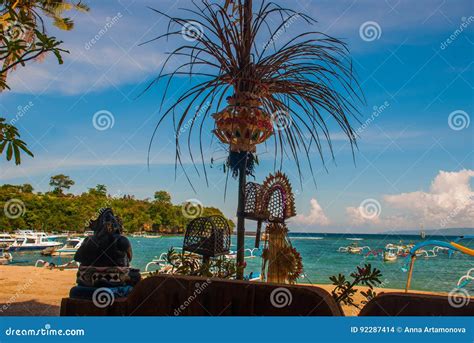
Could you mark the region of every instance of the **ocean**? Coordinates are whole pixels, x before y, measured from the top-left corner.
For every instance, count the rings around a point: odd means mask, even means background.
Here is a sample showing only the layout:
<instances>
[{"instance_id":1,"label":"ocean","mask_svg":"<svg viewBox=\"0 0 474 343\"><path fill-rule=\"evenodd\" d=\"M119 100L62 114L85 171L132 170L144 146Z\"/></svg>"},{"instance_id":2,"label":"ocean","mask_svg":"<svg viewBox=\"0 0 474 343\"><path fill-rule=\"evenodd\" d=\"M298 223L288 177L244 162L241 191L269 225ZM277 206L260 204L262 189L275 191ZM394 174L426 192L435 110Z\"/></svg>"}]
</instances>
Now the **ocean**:
<instances>
[{"instance_id":1,"label":"ocean","mask_svg":"<svg viewBox=\"0 0 474 343\"><path fill-rule=\"evenodd\" d=\"M381 259L366 258L364 254L357 255L338 252L338 248L350 245L351 243L356 242L361 246L368 246L371 250L383 249L388 243L397 244L418 243L424 241L418 236L388 235L362 235L326 234L291 234L290 238L293 245L300 253L303 259L304 271L305 276L299 282L308 283L331 284L329 277L341 273L348 275L358 266L367 263L371 263L373 267L380 269L383 275L381 288L404 288L408 274L402 268L408 264L408 258L399 257L395 262L385 262ZM439 253L437 257L425 258L417 258L414 269L411 289L417 290L443 292L449 292L455 287L459 279L474 267L474 258L463 254L457 253L450 257L444 253ZM132 265L144 271L146 264L172 247L182 247L183 236L152 238L130 237L134 253ZM42 257L39 252L13 253L13 265L34 265L37 260L41 259L59 264L67 262L65 258ZM247 265L245 273L259 273L261 268L261 257L246 259ZM255 237L247 236L246 241L246 248L253 249ZM463 245L473 248L474 241L465 240ZM449 237L430 237L430 239L449 241ZM233 235L231 249L235 250L236 237ZM474 290L474 281L467 286L468 290ZM427 250L434 247L426 247Z\"/></svg>"}]
</instances>

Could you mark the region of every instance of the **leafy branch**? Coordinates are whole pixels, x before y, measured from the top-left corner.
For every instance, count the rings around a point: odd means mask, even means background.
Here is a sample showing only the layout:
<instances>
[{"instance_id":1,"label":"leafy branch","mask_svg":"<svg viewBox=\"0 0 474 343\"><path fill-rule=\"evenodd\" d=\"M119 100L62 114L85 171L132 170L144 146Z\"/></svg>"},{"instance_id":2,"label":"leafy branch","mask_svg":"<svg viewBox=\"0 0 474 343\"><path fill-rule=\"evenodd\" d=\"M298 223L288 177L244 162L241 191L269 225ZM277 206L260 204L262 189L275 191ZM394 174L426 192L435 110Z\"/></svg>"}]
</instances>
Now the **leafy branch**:
<instances>
[{"instance_id":1,"label":"leafy branch","mask_svg":"<svg viewBox=\"0 0 474 343\"><path fill-rule=\"evenodd\" d=\"M360 285L366 286L370 289L366 291L361 291L361 294L368 300L369 300L377 295L373 290L373 288L381 284L381 280L382 274L380 270L376 268L372 268L371 264L366 264L363 268L358 266L357 271L350 274L352 281L349 281L344 274L339 274L336 276L331 276L330 279L335 287L332 292L332 295L336 302L352 306L359 308L359 307L354 301L354 295L359 291L354 287ZM368 301L364 301L361 303L365 303Z\"/></svg>"},{"instance_id":2,"label":"leafy branch","mask_svg":"<svg viewBox=\"0 0 474 343\"><path fill-rule=\"evenodd\" d=\"M34 156L32 152L28 149L25 142L20 139L20 135L16 127L5 122L5 118L0 118L0 154L1 156L5 150L6 152L6 158L9 162L14 156L15 164L18 165L21 163L21 151L22 151L32 157Z\"/></svg>"}]
</instances>

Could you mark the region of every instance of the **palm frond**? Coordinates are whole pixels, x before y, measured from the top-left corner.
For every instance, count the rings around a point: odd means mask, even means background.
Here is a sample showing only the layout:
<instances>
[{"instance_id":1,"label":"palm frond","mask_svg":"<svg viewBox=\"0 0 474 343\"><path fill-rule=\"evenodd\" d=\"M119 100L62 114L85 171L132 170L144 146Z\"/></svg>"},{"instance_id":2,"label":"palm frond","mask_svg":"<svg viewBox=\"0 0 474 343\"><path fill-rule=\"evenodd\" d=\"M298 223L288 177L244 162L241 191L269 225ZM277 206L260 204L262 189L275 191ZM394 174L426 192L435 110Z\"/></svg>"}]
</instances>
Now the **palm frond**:
<instances>
[{"instance_id":1,"label":"palm frond","mask_svg":"<svg viewBox=\"0 0 474 343\"><path fill-rule=\"evenodd\" d=\"M287 113L291 124L283 129L275 131L274 140L275 165L283 163L284 156L290 157L295 161L300 178L303 174L301 166L303 156L313 173L312 148L317 151L323 164L325 160L325 146L329 149L330 155L334 159L330 130L334 124L345 134L353 150L357 145L356 134L352 125L359 115L358 106L365 101L355 75L348 48L344 42L321 32L309 30L294 37L285 44L278 44L279 37L295 19L307 25L313 25L317 22L307 15L263 0L253 16L249 35L245 37L246 31L242 13L237 17L229 8L229 1L224 5L203 0L198 3L193 1L194 7L183 10L189 17L172 17L156 9L151 10L169 19L168 31L147 43L175 37L180 37L192 28L196 34L169 53L158 76L150 84L146 90L158 83L164 83L162 105L168 97L170 87L182 77L192 77L195 84L178 95L175 101L165 109L156 126L155 132L171 116L176 134L176 162L181 165L182 139L180 133L184 123L192 123L187 129L187 148L193 164L195 165L193 137L194 130L199 130L198 139L203 171L207 175L204 160L202 133L210 116L210 111L220 109L228 96L243 90L256 95L261 101L263 110L268 114ZM169 64L180 61L174 71L168 72ZM205 103L209 104L203 116L198 110ZM243 0L235 0L239 5L237 12L242 12ZM261 44L262 37L267 37L265 44Z\"/></svg>"}]
</instances>

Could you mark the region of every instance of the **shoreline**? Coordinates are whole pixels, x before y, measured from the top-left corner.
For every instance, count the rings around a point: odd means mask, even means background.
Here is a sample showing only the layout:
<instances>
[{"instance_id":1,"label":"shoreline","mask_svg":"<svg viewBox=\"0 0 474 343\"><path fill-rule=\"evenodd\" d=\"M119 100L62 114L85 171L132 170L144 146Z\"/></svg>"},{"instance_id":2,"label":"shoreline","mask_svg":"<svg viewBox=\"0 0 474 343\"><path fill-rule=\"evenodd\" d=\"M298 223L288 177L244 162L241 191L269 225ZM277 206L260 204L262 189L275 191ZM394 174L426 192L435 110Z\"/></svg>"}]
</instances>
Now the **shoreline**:
<instances>
[{"instance_id":1,"label":"shoreline","mask_svg":"<svg viewBox=\"0 0 474 343\"><path fill-rule=\"evenodd\" d=\"M45 268L40 268L29 266L0 266L0 301L0 316L59 316L61 298L68 297L70 288L75 285L76 277L76 270L72 269L66 270L52 270ZM360 309L350 306L342 306L344 312L346 316L355 316L359 313ZM313 287L319 287L329 292L335 287L330 284L311 284L301 283L298 285ZM379 293L386 292L398 292L405 291L401 289L383 288L374 288L375 292ZM448 293L411 290L411 293L446 295ZM359 291L354 297L356 304L360 304L363 299ZM366 289L366 287L355 287L360 290Z\"/></svg>"}]
</instances>

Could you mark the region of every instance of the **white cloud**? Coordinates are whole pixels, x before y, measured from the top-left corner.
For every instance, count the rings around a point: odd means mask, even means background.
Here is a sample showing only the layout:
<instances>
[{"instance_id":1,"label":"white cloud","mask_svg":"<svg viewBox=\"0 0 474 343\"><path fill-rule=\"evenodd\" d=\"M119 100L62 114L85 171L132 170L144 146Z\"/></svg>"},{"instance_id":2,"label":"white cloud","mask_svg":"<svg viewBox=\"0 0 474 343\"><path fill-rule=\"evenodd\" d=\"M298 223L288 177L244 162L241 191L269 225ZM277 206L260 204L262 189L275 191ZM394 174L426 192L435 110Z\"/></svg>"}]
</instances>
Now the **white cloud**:
<instances>
[{"instance_id":1,"label":"white cloud","mask_svg":"<svg viewBox=\"0 0 474 343\"><path fill-rule=\"evenodd\" d=\"M330 224L329 218L325 215L324 211L316 199L312 198L310 202L311 206L310 213L306 215L301 214L292 219L293 224L294 223L306 225L313 225L326 226Z\"/></svg>"},{"instance_id":2,"label":"white cloud","mask_svg":"<svg viewBox=\"0 0 474 343\"><path fill-rule=\"evenodd\" d=\"M474 193L470 185L471 178L474 177L474 170L464 170L453 172L440 171L432 183L429 192L418 191L409 193L404 193L396 195L386 195L384 199L386 203L396 209L401 210L406 213L407 221L412 221L411 225L415 225L417 221L425 224L425 226L440 227L472 227L474 223Z\"/></svg>"},{"instance_id":3,"label":"white cloud","mask_svg":"<svg viewBox=\"0 0 474 343\"><path fill-rule=\"evenodd\" d=\"M380 218L381 217L377 216L366 215L363 206L358 206L360 207L347 207L346 210L346 214L348 218L348 220L351 225L358 226L376 224L380 223Z\"/></svg>"},{"instance_id":4,"label":"white cloud","mask_svg":"<svg viewBox=\"0 0 474 343\"><path fill-rule=\"evenodd\" d=\"M421 224L428 228L474 227L474 193L469 182L474 176L474 170L464 170L454 172L440 171L433 181L428 192L418 191L389 195L384 195L383 211L391 213L387 215L370 217L365 216L362 207L350 207L346 208L349 224L356 226L367 225L379 228L402 229L419 228Z\"/></svg>"}]
</instances>

